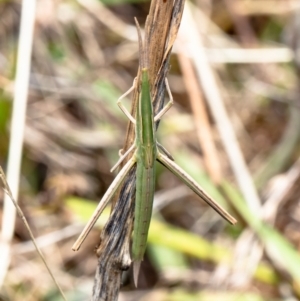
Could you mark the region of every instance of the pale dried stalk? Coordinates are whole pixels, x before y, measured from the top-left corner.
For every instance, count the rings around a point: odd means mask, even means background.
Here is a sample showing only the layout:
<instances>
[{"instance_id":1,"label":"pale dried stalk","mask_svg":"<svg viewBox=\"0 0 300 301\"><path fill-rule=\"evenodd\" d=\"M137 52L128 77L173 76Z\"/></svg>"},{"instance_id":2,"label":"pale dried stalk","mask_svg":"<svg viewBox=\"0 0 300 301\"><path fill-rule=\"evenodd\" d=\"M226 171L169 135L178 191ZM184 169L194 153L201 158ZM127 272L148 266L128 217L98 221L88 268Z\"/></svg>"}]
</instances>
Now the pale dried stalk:
<instances>
[{"instance_id":1,"label":"pale dried stalk","mask_svg":"<svg viewBox=\"0 0 300 301\"><path fill-rule=\"evenodd\" d=\"M10 184L12 193L17 201L18 199L21 159L24 135L24 131L26 115L26 110L31 61L32 44L34 27L36 4L36 0L23 0L22 5L19 40L17 62L16 77L15 81L13 109L11 127L11 133L9 149L9 154L7 168L7 179ZM1 261L0 262L0 287L1 287L8 269L10 261L10 243L14 232L15 226L16 210L10 200L8 195L5 195L0 246Z\"/></svg>"}]
</instances>

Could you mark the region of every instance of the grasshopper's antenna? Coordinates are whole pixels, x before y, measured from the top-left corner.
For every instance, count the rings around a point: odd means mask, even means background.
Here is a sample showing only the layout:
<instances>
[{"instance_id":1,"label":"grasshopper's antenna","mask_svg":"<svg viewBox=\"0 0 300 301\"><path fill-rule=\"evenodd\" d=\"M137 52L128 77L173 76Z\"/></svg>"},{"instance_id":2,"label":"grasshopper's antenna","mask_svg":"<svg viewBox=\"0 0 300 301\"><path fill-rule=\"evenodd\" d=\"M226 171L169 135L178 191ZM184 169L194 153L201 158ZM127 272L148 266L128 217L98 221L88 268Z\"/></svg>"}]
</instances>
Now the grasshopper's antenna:
<instances>
[{"instance_id":1,"label":"grasshopper's antenna","mask_svg":"<svg viewBox=\"0 0 300 301\"><path fill-rule=\"evenodd\" d=\"M145 45L145 38L143 42L141 31L141 29L137 19L135 18L134 18L136 25L137 29L139 46L140 66L141 69L147 69L149 68L148 55L148 47L149 46Z\"/></svg>"}]
</instances>

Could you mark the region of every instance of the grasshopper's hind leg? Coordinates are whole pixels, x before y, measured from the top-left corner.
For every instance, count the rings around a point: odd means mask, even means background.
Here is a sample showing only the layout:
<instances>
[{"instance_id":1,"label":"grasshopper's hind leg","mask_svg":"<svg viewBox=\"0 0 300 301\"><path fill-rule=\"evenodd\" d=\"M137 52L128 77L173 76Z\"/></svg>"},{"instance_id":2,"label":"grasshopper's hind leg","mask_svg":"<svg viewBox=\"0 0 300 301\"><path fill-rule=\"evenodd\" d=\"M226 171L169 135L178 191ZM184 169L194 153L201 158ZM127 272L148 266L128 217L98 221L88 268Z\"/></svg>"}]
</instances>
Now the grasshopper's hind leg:
<instances>
[{"instance_id":1,"label":"grasshopper's hind leg","mask_svg":"<svg viewBox=\"0 0 300 301\"><path fill-rule=\"evenodd\" d=\"M174 159L167 149L164 147L158 142L155 143L157 143L157 147L163 152L164 152L164 153L170 160L174 161Z\"/></svg>"},{"instance_id":2,"label":"grasshopper's hind leg","mask_svg":"<svg viewBox=\"0 0 300 301\"><path fill-rule=\"evenodd\" d=\"M134 118L122 103L121 100L123 99L134 90L136 86L137 78L135 78L133 83L132 87L117 100L117 104L122 111L130 120L133 124L136 124L136 120Z\"/></svg>"},{"instance_id":3,"label":"grasshopper's hind leg","mask_svg":"<svg viewBox=\"0 0 300 301\"><path fill-rule=\"evenodd\" d=\"M174 102L173 103L173 98L169 85L167 78L165 78L165 83L168 94L170 99L169 101L164 107L154 118L154 120L155 122L161 119L161 118L172 106Z\"/></svg>"}]
</instances>

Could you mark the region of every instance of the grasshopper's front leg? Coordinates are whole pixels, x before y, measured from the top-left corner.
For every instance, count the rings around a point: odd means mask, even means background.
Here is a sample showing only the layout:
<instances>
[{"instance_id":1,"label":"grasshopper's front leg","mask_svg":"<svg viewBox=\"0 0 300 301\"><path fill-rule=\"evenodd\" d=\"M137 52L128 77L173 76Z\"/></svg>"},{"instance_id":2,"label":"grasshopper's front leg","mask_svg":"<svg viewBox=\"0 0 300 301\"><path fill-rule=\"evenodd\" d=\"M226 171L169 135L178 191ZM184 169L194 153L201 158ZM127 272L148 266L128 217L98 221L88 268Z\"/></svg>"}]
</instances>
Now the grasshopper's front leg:
<instances>
[{"instance_id":1,"label":"grasshopper's front leg","mask_svg":"<svg viewBox=\"0 0 300 301\"><path fill-rule=\"evenodd\" d=\"M137 78L135 78L133 82L133 84L131 88L121 96L119 98L117 101L117 103L119 107L122 111L128 118L133 124L136 124L136 121L130 113L122 103L121 100L123 99L133 91L136 87ZM133 144L119 159L116 164L112 167L110 171L113 172L124 160L135 148L135 144Z\"/></svg>"},{"instance_id":2,"label":"grasshopper's front leg","mask_svg":"<svg viewBox=\"0 0 300 301\"><path fill-rule=\"evenodd\" d=\"M133 82L133 84L131 88L121 96L120 97L117 101L117 103L119 107L122 111L130 120L133 124L136 124L136 120L134 118L122 103L121 100L123 99L129 94L136 88L137 78L135 78Z\"/></svg>"},{"instance_id":3,"label":"grasshopper's front leg","mask_svg":"<svg viewBox=\"0 0 300 301\"><path fill-rule=\"evenodd\" d=\"M172 107L173 103L174 103L173 98L169 85L167 78L165 78L165 83L166 87L169 97L170 100L169 101L163 108L154 118L154 122L155 122L161 119L162 116Z\"/></svg>"}]
</instances>

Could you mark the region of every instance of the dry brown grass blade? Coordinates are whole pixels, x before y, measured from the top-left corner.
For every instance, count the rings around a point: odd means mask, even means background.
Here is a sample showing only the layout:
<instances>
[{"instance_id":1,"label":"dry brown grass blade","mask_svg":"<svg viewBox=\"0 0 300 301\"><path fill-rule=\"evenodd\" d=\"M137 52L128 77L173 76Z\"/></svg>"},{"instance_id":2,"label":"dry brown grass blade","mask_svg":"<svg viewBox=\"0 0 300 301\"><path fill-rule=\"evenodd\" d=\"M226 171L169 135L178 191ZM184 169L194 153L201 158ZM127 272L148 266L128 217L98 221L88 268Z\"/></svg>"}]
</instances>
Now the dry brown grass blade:
<instances>
[{"instance_id":1,"label":"dry brown grass blade","mask_svg":"<svg viewBox=\"0 0 300 301\"><path fill-rule=\"evenodd\" d=\"M169 32L170 24L170 16L172 12L173 6L173 1L167 1L163 3L159 0L152 1L148 17L146 21L146 25L145 29L147 32L147 41L145 41L149 46L149 59L151 63L149 67L150 83L152 87L162 63L162 59L165 53L165 46Z\"/></svg>"},{"instance_id":2,"label":"dry brown grass blade","mask_svg":"<svg viewBox=\"0 0 300 301\"><path fill-rule=\"evenodd\" d=\"M131 262L129 250L131 235L133 224L135 193L135 166L129 174L127 179L124 184L120 194L119 199L115 202L113 210L109 220L102 231L100 238L100 245L96 251L99 257L92 297L93 301L105 300L110 301L117 300L121 283L122 272L129 268ZM160 1L156 0L151 2L150 12L146 23L147 41L149 50L150 70L150 81L152 83L152 94L155 113L163 106L165 88L164 80L168 70L168 62L170 51L175 40L175 36L178 30L183 10L184 1ZM124 152L131 146L135 138L134 127L132 123L129 123L126 138ZM131 113L135 117L136 104L138 97L137 91L134 91ZM167 52L165 45L168 40Z\"/></svg>"},{"instance_id":3,"label":"dry brown grass blade","mask_svg":"<svg viewBox=\"0 0 300 301\"><path fill-rule=\"evenodd\" d=\"M291 11L295 11L300 8L300 4L298 0L291 0L287 1L283 0L270 0L250 1L245 0L241 1L236 1L235 3L236 9L240 14L249 15L260 15L269 14L280 15L291 12Z\"/></svg>"},{"instance_id":4,"label":"dry brown grass blade","mask_svg":"<svg viewBox=\"0 0 300 301\"><path fill-rule=\"evenodd\" d=\"M190 101L196 127L199 143L203 151L204 162L210 177L216 183L220 183L222 176L221 166L214 141L212 131L207 113L204 102L203 96L199 87L194 69L193 68L191 60L184 54L184 48L183 51L179 52L178 57L182 72L184 81Z\"/></svg>"}]
</instances>

